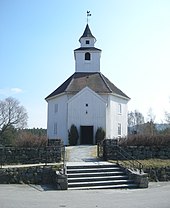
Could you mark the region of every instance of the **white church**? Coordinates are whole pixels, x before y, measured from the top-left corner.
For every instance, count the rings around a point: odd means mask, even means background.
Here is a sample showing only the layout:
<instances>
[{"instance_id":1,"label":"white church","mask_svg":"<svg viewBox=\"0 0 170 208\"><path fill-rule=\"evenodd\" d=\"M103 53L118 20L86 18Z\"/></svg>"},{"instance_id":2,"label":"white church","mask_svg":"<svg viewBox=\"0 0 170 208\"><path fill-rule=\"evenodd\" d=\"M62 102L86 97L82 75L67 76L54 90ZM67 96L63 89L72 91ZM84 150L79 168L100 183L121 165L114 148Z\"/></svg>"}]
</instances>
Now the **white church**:
<instances>
[{"instance_id":1,"label":"white church","mask_svg":"<svg viewBox=\"0 0 170 208\"><path fill-rule=\"evenodd\" d=\"M68 131L73 123L76 126L79 133L79 139L78 144L95 144L95 134L98 128L101 127L106 131L106 138L113 138L122 137L127 135L127 104L130 98L119 89L107 78L100 72L100 64L101 50L95 47L96 38L92 34L88 24L87 24L83 34L79 39L80 47L74 50L75 66L75 73L71 76L53 92L45 98L48 104L48 110L47 133L48 139L62 139L65 145L68 145Z\"/></svg>"}]
</instances>

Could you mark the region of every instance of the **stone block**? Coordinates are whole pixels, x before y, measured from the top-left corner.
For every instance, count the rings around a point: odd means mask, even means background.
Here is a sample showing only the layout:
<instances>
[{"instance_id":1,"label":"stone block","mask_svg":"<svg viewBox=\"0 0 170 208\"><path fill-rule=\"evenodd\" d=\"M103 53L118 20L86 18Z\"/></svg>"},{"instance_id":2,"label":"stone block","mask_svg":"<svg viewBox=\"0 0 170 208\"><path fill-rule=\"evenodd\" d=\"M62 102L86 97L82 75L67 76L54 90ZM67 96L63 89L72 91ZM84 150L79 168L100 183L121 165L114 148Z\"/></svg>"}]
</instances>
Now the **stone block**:
<instances>
[{"instance_id":1,"label":"stone block","mask_svg":"<svg viewBox=\"0 0 170 208\"><path fill-rule=\"evenodd\" d=\"M67 175L61 174L57 174L56 179L57 189L60 190L67 190L68 188L68 184Z\"/></svg>"},{"instance_id":2,"label":"stone block","mask_svg":"<svg viewBox=\"0 0 170 208\"><path fill-rule=\"evenodd\" d=\"M136 184L137 184L139 188L148 188L149 181L148 178L148 174L146 173L141 173L141 174L137 172L130 172L130 174L129 174L131 179L133 179Z\"/></svg>"}]
</instances>

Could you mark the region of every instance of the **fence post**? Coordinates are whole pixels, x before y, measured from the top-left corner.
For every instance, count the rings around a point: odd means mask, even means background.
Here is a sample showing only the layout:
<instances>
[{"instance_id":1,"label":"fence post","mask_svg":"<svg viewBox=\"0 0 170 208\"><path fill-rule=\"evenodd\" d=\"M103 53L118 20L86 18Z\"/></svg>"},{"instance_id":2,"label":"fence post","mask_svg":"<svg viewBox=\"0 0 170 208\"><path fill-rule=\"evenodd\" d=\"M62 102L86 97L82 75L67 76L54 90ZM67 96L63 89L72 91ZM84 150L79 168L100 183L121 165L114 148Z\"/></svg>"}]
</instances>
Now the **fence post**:
<instances>
[{"instance_id":1,"label":"fence post","mask_svg":"<svg viewBox=\"0 0 170 208\"><path fill-rule=\"evenodd\" d=\"M97 142L97 157L99 158L100 157L99 154L99 142Z\"/></svg>"},{"instance_id":2,"label":"fence post","mask_svg":"<svg viewBox=\"0 0 170 208\"><path fill-rule=\"evenodd\" d=\"M3 165L3 149L1 149L1 169Z\"/></svg>"}]
</instances>

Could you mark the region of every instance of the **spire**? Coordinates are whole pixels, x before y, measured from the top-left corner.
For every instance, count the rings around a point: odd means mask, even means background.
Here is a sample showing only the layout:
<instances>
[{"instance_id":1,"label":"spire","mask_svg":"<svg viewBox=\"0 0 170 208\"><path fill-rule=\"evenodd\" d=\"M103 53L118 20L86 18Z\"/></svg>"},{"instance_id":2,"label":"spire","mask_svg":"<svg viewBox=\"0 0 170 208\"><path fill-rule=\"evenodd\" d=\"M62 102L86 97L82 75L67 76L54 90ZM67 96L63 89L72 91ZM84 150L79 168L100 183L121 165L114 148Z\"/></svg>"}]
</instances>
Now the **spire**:
<instances>
[{"instance_id":1,"label":"spire","mask_svg":"<svg viewBox=\"0 0 170 208\"><path fill-rule=\"evenodd\" d=\"M92 35L92 34L88 24L87 24L83 34L80 38L80 39L83 38L88 38L86 37L91 38L97 39Z\"/></svg>"}]
</instances>

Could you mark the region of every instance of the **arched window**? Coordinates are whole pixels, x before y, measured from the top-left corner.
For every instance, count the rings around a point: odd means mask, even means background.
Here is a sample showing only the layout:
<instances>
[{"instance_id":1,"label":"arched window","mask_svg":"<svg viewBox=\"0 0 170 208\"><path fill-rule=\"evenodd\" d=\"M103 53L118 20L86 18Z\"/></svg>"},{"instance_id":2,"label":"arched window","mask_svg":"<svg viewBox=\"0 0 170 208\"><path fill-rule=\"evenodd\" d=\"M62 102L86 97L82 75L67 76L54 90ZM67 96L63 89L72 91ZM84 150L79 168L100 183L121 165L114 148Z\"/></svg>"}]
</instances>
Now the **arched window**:
<instances>
[{"instance_id":1,"label":"arched window","mask_svg":"<svg viewBox=\"0 0 170 208\"><path fill-rule=\"evenodd\" d=\"M91 58L91 54L88 52L86 52L85 55L85 60L90 60Z\"/></svg>"}]
</instances>

